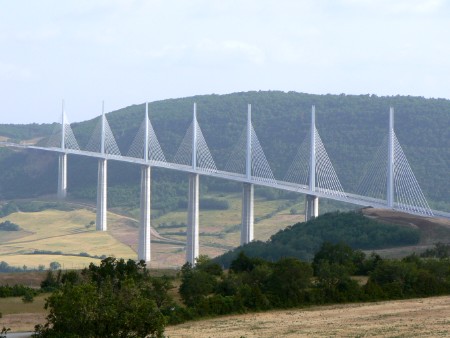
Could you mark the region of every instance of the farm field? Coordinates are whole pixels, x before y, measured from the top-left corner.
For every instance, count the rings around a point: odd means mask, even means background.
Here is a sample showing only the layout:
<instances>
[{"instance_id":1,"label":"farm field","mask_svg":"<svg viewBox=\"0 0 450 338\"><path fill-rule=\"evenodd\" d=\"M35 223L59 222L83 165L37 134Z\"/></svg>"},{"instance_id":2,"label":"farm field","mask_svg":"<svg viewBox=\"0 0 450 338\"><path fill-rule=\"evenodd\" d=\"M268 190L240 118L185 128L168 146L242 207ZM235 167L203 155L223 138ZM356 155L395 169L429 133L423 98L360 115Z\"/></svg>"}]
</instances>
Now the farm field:
<instances>
[{"instance_id":1,"label":"farm field","mask_svg":"<svg viewBox=\"0 0 450 338\"><path fill-rule=\"evenodd\" d=\"M165 335L172 338L191 337L201 338L214 337L317 337L448 337L450 333L450 296L418 299L325 306L319 306L303 309L296 309L228 316L206 320L190 322L166 328Z\"/></svg>"}]
</instances>

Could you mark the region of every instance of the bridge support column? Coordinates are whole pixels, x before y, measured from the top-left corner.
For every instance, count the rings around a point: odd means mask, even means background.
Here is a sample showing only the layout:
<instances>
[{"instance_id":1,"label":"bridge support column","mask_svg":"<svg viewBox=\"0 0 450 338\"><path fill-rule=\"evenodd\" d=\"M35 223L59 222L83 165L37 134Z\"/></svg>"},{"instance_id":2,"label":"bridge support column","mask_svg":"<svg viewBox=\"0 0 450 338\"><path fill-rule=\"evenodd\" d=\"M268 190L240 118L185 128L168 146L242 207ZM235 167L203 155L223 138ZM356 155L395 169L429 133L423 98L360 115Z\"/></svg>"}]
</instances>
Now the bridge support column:
<instances>
[{"instance_id":1,"label":"bridge support column","mask_svg":"<svg viewBox=\"0 0 450 338\"><path fill-rule=\"evenodd\" d=\"M187 232L186 259L186 261L194 265L195 261L199 254L199 174L190 174L189 179L188 211Z\"/></svg>"},{"instance_id":2,"label":"bridge support column","mask_svg":"<svg viewBox=\"0 0 450 338\"><path fill-rule=\"evenodd\" d=\"M242 245L246 244L250 242L254 239L254 188L253 184L249 183L243 183L242 208L242 212L241 235L241 239L240 244Z\"/></svg>"},{"instance_id":3,"label":"bridge support column","mask_svg":"<svg viewBox=\"0 0 450 338\"><path fill-rule=\"evenodd\" d=\"M310 220L316 217L318 217L319 213L319 199L317 196L311 195L306 195L305 200L305 222Z\"/></svg>"},{"instance_id":4,"label":"bridge support column","mask_svg":"<svg viewBox=\"0 0 450 338\"><path fill-rule=\"evenodd\" d=\"M141 178L140 213L139 243L138 250L138 259L143 261L149 262L151 258L151 216L150 218L151 210L151 166L143 166L141 169Z\"/></svg>"},{"instance_id":5,"label":"bridge support column","mask_svg":"<svg viewBox=\"0 0 450 338\"><path fill-rule=\"evenodd\" d=\"M66 198L67 194L67 154L63 153L61 153L58 158L59 162L58 167L58 184L57 197L58 199L62 199Z\"/></svg>"},{"instance_id":6,"label":"bridge support column","mask_svg":"<svg viewBox=\"0 0 450 338\"><path fill-rule=\"evenodd\" d=\"M98 175L97 196L97 200L96 223L96 230L101 231L107 231L107 159L99 159L98 164Z\"/></svg>"}]
</instances>

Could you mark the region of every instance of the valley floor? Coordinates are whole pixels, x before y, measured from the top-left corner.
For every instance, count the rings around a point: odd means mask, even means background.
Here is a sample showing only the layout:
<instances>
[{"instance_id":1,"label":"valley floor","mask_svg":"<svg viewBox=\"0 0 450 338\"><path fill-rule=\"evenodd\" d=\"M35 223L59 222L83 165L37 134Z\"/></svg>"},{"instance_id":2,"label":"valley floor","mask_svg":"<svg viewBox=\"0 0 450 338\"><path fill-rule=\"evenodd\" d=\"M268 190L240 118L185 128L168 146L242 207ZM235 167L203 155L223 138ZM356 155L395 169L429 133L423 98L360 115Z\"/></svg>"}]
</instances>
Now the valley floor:
<instances>
[{"instance_id":1,"label":"valley floor","mask_svg":"<svg viewBox=\"0 0 450 338\"><path fill-rule=\"evenodd\" d=\"M176 326L168 327L165 333L167 337L175 338L186 337L247 337L347 337L450 337L450 296L439 297L394 301L324 306L319 306L303 309L297 309L251 314L227 316L213 319L186 323Z\"/></svg>"}]
</instances>

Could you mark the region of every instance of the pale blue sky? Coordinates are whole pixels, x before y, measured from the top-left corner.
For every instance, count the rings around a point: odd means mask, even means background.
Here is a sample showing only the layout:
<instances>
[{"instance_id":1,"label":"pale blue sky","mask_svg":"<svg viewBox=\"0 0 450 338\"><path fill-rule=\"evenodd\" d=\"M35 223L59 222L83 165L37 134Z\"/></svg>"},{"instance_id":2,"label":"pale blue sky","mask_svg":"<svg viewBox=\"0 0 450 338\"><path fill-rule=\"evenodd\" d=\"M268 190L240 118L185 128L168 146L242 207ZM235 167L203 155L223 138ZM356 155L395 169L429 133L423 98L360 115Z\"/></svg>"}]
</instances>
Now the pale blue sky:
<instances>
[{"instance_id":1,"label":"pale blue sky","mask_svg":"<svg viewBox=\"0 0 450 338\"><path fill-rule=\"evenodd\" d=\"M395 94L450 98L450 3L444 0L150 0L39 0L0 0L0 123L54 122L59 118L62 97L66 102L66 110L71 122L86 120L101 113L101 100L105 100L106 112L142 102L202 94L219 94L252 90L280 90L322 94L331 93L391 95Z\"/></svg>"}]
</instances>

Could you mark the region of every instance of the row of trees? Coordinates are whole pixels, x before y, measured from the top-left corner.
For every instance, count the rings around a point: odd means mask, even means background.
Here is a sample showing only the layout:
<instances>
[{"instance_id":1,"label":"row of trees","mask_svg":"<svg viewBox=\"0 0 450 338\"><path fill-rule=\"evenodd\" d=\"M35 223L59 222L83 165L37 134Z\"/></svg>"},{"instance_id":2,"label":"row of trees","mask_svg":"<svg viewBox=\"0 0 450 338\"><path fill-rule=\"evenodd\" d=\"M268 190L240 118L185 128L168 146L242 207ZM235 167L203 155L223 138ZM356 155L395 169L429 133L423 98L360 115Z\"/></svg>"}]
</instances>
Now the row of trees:
<instances>
[{"instance_id":1,"label":"row of trees","mask_svg":"<svg viewBox=\"0 0 450 338\"><path fill-rule=\"evenodd\" d=\"M223 271L218 264L205 257L200 258L195 267L189 264L184 265L181 271L182 281L180 288L180 296L191 311L191 316L200 316L291 307L318 304L397 299L446 294L450 294L450 261L446 259L425 259L412 255L400 260L386 260L375 254L367 256L361 251L352 249L347 245L340 243L336 244L324 243L311 264L292 258L283 258L275 262L270 262L257 258L250 258L241 252L231 264L228 272ZM358 275L366 278L354 278Z\"/></svg>"}]
</instances>

